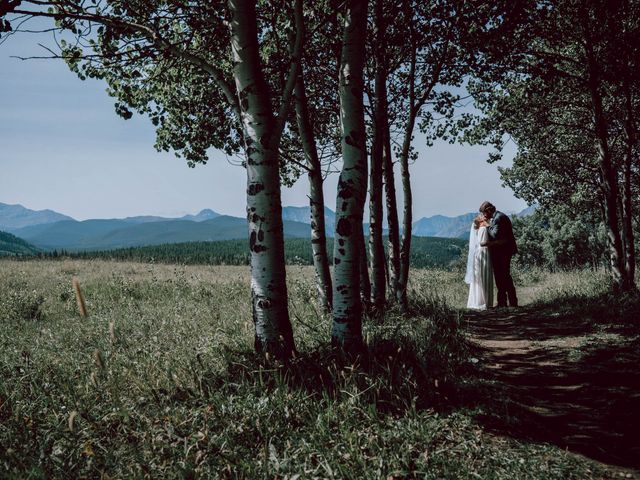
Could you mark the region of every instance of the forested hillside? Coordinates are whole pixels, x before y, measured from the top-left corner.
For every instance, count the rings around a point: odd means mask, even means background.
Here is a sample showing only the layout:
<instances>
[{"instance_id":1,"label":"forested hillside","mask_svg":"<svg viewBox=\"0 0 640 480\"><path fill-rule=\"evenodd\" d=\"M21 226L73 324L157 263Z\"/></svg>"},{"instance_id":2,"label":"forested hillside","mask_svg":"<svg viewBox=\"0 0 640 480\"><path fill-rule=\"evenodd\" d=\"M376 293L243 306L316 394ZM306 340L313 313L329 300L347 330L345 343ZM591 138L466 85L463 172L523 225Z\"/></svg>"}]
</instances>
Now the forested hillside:
<instances>
[{"instance_id":1,"label":"forested hillside","mask_svg":"<svg viewBox=\"0 0 640 480\"><path fill-rule=\"evenodd\" d=\"M146 245L156 245L196 241L218 241L246 237L246 219L222 215L205 220L187 220L177 219L136 222L129 219L98 219L79 222L74 220L57 222L52 224L30 226L16 231L16 234L43 249L50 250L105 250ZM311 234L308 225L297 222L284 221L284 234L288 237L307 237Z\"/></svg>"},{"instance_id":2,"label":"forested hillside","mask_svg":"<svg viewBox=\"0 0 640 480\"><path fill-rule=\"evenodd\" d=\"M39 250L34 246L23 240L9 233L0 231L0 256L27 255L32 255L38 253Z\"/></svg>"},{"instance_id":3,"label":"forested hillside","mask_svg":"<svg viewBox=\"0 0 640 480\"><path fill-rule=\"evenodd\" d=\"M94 258L149 262L188 264L235 265L249 265L249 257L246 240L228 240L213 242L195 242L168 244L101 251L71 253L63 252L65 256L69 255L75 258ZM411 255L411 265L416 268L439 267L447 267L456 262L465 251L467 241L459 239L424 237L414 237ZM293 238L285 240L285 258L287 264L312 265L313 261L311 245L308 239ZM333 251L333 239L328 238L328 251ZM55 251L47 256L59 256L61 252Z\"/></svg>"}]
</instances>

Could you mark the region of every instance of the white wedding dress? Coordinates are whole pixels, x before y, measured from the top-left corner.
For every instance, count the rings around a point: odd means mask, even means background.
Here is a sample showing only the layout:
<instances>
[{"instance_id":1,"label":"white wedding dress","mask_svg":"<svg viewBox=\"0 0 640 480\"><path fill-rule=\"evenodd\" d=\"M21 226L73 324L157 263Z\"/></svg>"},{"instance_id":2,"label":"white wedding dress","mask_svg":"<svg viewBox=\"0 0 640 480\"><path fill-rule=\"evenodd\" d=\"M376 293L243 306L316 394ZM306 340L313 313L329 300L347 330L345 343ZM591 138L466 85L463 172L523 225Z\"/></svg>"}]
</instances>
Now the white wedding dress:
<instances>
[{"instance_id":1,"label":"white wedding dress","mask_svg":"<svg viewBox=\"0 0 640 480\"><path fill-rule=\"evenodd\" d=\"M480 245L489 240L488 232L486 227L480 227L477 231L472 224L470 233L469 250L465 280L469 285L469 294L467 308L480 310L484 310L493 306L494 284L493 271L490 259L489 249Z\"/></svg>"}]
</instances>

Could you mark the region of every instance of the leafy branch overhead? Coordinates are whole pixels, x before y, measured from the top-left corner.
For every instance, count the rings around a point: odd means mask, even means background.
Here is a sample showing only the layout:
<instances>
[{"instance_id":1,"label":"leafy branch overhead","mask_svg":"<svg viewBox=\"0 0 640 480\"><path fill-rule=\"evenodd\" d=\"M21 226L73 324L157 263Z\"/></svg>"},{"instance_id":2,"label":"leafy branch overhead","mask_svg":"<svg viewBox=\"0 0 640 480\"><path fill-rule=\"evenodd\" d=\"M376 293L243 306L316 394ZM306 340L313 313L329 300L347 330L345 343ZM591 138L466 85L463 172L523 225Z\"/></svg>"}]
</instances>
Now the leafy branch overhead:
<instances>
[{"instance_id":1,"label":"leafy branch overhead","mask_svg":"<svg viewBox=\"0 0 640 480\"><path fill-rule=\"evenodd\" d=\"M477 76L470 87L484 116L467 134L468 141L491 143L496 149L491 159L499 159L507 138L513 140L517 148L512 167L501 170L503 180L519 196L530 202L538 202L546 208L560 209L569 206L578 212L599 218L605 228L614 289L625 291L634 288L635 256L634 224L637 220L639 156L637 114L640 103L640 73L638 61L640 50L640 7L637 2L575 2L559 1L537 3L512 43L502 49L507 53L494 63L494 69ZM487 50L495 55L495 46Z\"/></svg>"},{"instance_id":2,"label":"leafy branch overhead","mask_svg":"<svg viewBox=\"0 0 640 480\"><path fill-rule=\"evenodd\" d=\"M213 2L186 4L179 2L99 2L89 5L81 1L45 2L51 7L45 12L38 11L39 2L26 1L22 4L34 6L33 11L16 9L15 14L50 17L55 20L60 38L57 42L57 51L51 50L52 55L63 58L80 78L97 78L107 81L109 95L117 99L116 113L126 119L135 112L148 116L157 130L156 148L167 151L171 150L184 157L191 166L208 161L208 149L224 150L229 156L242 152L242 137L240 107L233 82L227 2ZM292 15L291 9L275 9L262 3L263 11L258 12L258 18L267 23L276 22L278 28L270 28L279 34L265 35L261 54L270 88L275 94L274 108L278 107L290 59L287 43L282 41L294 28L288 20ZM279 12L278 18L268 18L270 12ZM269 28L260 24L260 30Z\"/></svg>"}]
</instances>

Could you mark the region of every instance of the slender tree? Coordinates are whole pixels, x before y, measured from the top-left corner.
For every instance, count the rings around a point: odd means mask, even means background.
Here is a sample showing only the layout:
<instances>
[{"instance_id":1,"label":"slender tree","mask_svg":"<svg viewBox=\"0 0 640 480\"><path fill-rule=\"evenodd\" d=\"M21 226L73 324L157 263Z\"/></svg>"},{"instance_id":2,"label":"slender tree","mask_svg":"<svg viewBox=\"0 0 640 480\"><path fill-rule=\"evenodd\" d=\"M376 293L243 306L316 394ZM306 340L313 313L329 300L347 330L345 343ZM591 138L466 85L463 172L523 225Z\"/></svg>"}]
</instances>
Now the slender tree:
<instances>
[{"instance_id":1,"label":"slender tree","mask_svg":"<svg viewBox=\"0 0 640 480\"><path fill-rule=\"evenodd\" d=\"M362 224L366 187L367 163L363 95L364 86L363 73L365 54L365 43L367 20L367 0L347 0L340 67L340 116L341 120L343 167L339 178L336 205L336 227L334 241L334 296L332 344L349 353L357 353L363 347L360 289L360 240L362 236Z\"/></svg>"},{"instance_id":2,"label":"slender tree","mask_svg":"<svg viewBox=\"0 0 640 480\"><path fill-rule=\"evenodd\" d=\"M327 247L325 217L325 206L323 188L323 178L322 165L318 153L313 132L312 120L309 111L305 89L303 72L301 71L298 78L295 91L295 106L298 128L307 164L308 177L310 188L309 194L311 225L311 239L318 296L321 305L326 312L332 311L332 284Z\"/></svg>"},{"instance_id":3,"label":"slender tree","mask_svg":"<svg viewBox=\"0 0 640 480\"><path fill-rule=\"evenodd\" d=\"M297 131L306 162L305 170L308 174L311 229L311 239L318 296L319 301L325 312L330 312L332 308L332 284L327 247L324 195L323 191L324 175L324 165L318 150L318 144L322 144L329 153L325 156L330 164L338 154L336 130L338 126L336 58L334 52L339 45L335 38L334 22L327 20L336 12L320 3L313 15L316 22L309 22L315 35L304 35L303 61L300 68L294 94ZM309 76L315 95L310 100L307 94L307 75Z\"/></svg>"},{"instance_id":4,"label":"slender tree","mask_svg":"<svg viewBox=\"0 0 640 480\"><path fill-rule=\"evenodd\" d=\"M375 312L379 313L383 312L386 300L386 280L385 255L383 239L383 177L385 141L388 133L386 84L387 80L386 49L386 20L384 12L384 0L374 0L374 31L372 35L374 47L374 84L372 130L372 137L369 200L370 224L369 229L369 246L372 275L370 300Z\"/></svg>"},{"instance_id":5,"label":"slender tree","mask_svg":"<svg viewBox=\"0 0 640 480\"><path fill-rule=\"evenodd\" d=\"M637 46L640 39L640 7L637 2L623 1L614 19L615 25L613 43L621 46L619 50L622 54L616 57L619 61L614 70L620 86L619 90L624 103L621 108L624 120L625 142L623 155L622 198L623 237L625 248L625 268L632 283L636 272L636 257L634 224L634 170L640 171L640 159L638 153L638 129L636 112L640 107L638 103L640 85L637 79L640 74L640 64L638 60L639 50ZM629 285L630 290L635 287Z\"/></svg>"},{"instance_id":6,"label":"slender tree","mask_svg":"<svg viewBox=\"0 0 640 480\"><path fill-rule=\"evenodd\" d=\"M399 289L400 263L400 235L396 194L394 167L394 160L392 151L389 120L387 116L382 117L380 126L381 134L383 162L383 178L388 230L388 265L387 270L388 274L388 285L390 294L393 299L397 298L397 293ZM386 103L386 99L381 96L381 101Z\"/></svg>"},{"instance_id":7,"label":"slender tree","mask_svg":"<svg viewBox=\"0 0 640 480\"><path fill-rule=\"evenodd\" d=\"M399 164L403 198L402 235L399 250L399 259L396 288L392 292L403 309L407 309L407 293L410 263L413 215L413 203L410 173L410 163L418 159L413 144L416 127L426 134L426 142L429 147L434 139L445 136L446 128L455 116L460 96L454 90L459 90L470 71L470 63L461 46L461 36L465 35L471 21L459 13L456 2L401 2L398 10L396 30L400 31L400 39L395 41L401 48L399 57L402 61L395 65L389 80L389 96L393 104L391 108L394 112L392 129L399 132L396 150Z\"/></svg>"}]
</instances>

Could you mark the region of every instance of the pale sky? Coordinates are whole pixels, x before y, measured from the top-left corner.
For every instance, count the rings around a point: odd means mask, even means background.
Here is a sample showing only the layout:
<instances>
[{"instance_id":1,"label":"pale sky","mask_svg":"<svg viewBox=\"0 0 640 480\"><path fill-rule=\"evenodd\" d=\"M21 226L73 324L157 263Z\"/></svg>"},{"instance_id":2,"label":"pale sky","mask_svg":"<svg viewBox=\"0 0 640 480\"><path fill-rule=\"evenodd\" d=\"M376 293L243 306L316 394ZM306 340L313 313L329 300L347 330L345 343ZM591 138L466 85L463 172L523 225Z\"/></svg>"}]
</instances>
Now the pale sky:
<instances>
[{"instance_id":1,"label":"pale sky","mask_svg":"<svg viewBox=\"0 0 640 480\"><path fill-rule=\"evenodd\" d=\"M10 204L18 203L35 210L51 209L81 220L92 218L114 218L139 215L179 216L209 208L223 214L245 216L245 170L230 164L222 153L213 152L209 163L192 169L171 153L158 153L153 147L155 135L151 121L138 115L127 121L114 114L113 101L105 92L106 84L96 80L80 81L61 60L17 60L10 56L47 55L36 43L52 44L48 37L22 34L14 36L0 46L0 202ZM487 148L442 144L429 148L419 148L420 157L412 169L414 219L439 214L453 216L476 210L482 201L490 200L505 212L519 211L527 205L502 186L496 165L486 164ZM283 188L283 205L299 206L307 205L308 182L303 176L293 188ZM335 209L337 175L331 175L325 183L325 196L328 208ZM398 198L401 206L401 185L397 177ZM415 142L422 143L418 131Z\"/></svg>"}]
</instances>

